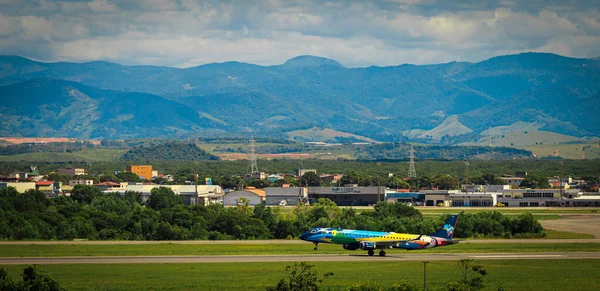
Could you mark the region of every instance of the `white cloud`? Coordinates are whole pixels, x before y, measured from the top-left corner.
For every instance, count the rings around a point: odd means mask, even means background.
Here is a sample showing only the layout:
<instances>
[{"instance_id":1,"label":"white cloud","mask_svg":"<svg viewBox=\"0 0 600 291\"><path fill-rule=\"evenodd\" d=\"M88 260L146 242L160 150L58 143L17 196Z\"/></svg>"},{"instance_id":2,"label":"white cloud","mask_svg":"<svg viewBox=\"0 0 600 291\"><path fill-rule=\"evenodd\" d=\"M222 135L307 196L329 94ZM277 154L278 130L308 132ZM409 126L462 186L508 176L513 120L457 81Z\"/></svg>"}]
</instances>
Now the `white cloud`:
<instances>
[{"instance_id":1,"label":"white cloud","mask_svg":"<svg viewBox=\"0 0 600 291\"><path fill-rule=\"evenodd\" d=\"M110 3L106 0L95 0L87 4L89 8L93 11L98 12L115 12L117 9L116 5L112 3Z\"/></svg>"},{"instance_id":2,"label":"white cloud","mask_svg":"<svg viewBox=\"0 0 600 291\"><path fill-rule=\"evenodd\" d=\"M171 0L139 0L138 3L141 7L152 10L161 11L165 11L178 9L178 5L175 1Z\"/></svg>"},{"instance_id":3,"label":"white cloud","mask_svg":"<svg viewBox=\"0 0 600 291\"><path fill-rule=\"evenodd\" d=\"M292 57L303 54L312 54L333 58L348 66L393 65L404 63L424 64L457 60L477 61L497 55L527 51L545 51L578 57L595 57L600 55L600 21L598 8L590 8L579 2L566 8L557 0L549 1L548 5L521 0L505 1L466 2L425 0L325 2L313 0L283 1L274 0L266 1L253 0L243 1L147 0L114 1L110 0L20 2L0 0L0 54L24 54L35 59L74 61L102 59L128 64L146 64L190 66L213 62L236 60L268 65L281 63Z\"/></svg>"}]
</instances>

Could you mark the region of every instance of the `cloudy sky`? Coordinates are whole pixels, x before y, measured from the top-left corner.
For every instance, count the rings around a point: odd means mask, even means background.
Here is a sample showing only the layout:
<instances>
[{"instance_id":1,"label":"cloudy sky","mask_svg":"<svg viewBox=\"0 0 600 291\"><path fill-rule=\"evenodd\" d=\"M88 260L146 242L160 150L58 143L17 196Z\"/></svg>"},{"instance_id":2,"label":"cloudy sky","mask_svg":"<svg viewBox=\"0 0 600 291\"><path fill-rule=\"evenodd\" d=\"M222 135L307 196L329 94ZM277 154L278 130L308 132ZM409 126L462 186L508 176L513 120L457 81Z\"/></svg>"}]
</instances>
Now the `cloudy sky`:
<instances>
[{"instance_id":1,"label":"cloudy sky","mask_svg":"<svg viewBox=\"0 0 600 291\"><path fill-rule=\"evenodd\" d=\"M479 61L498 55L530 51L550 52L573 57L600 57L600 0L487 0L473 1L443 0L318 1L302 0L268 0L208 1L186 0L68 0L62 1L40 0L0 0L0 54L20 55L42 61L77 61L106 60L128 65L141 64L186 67L208 63L234 60L264 65L279 64L294 56L310 54L331 58L351 67L372 65L427 64L454 61Z\"/></svg>"}]
</instances>

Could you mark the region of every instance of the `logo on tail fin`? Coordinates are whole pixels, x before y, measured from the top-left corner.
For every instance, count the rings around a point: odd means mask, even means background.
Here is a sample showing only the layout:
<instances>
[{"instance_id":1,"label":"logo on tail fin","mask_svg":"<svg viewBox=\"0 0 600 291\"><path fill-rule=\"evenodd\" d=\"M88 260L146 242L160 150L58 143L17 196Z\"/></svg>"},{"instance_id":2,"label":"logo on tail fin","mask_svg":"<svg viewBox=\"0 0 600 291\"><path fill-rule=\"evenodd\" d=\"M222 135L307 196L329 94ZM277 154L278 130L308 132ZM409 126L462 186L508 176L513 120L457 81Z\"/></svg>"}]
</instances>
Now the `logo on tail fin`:
<instances>
[{"instance_id":1,"label":"logo on tail fin","mask_svg":"<svg viewBox=\"0 0 600 291\"><path fill-rule=\"evenodd\" d=\"M454 228L453 226L449 224L445 224L443 228L446 232L448 237L452 237L453 236Z\"/></svg>"}]
</instances>

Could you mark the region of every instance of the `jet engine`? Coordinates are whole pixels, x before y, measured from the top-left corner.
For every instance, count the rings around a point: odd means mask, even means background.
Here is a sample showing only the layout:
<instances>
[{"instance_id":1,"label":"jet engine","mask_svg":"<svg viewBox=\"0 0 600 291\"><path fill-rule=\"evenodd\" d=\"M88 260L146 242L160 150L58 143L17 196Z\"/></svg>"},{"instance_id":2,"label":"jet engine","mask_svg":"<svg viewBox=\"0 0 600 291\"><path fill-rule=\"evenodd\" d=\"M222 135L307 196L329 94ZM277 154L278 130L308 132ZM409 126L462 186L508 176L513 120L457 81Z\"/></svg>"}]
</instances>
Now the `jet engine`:
<instances>
[{"instance_id":1,"label":"jet engine","mask_svg":"<svg viewBox=\"0 0 600 291\"><path fill-rule=\"evenodd\" d=\"M373 242L361 241L359 244L360 249L363 250L371 250L376 248L376 244Z\"/></svg>"},{"instance_id":2,"label":"jet engine","mask_svg":"<svg viewBox=\"0 0 600 291\"><path fill-rule=\"evenodd\" d=\"M360 247L359 243L352 243L348 244L345 244L343 245L343 249L350 250L355 250L359 248L360 248Z\"/></svg>"}]
</instances>

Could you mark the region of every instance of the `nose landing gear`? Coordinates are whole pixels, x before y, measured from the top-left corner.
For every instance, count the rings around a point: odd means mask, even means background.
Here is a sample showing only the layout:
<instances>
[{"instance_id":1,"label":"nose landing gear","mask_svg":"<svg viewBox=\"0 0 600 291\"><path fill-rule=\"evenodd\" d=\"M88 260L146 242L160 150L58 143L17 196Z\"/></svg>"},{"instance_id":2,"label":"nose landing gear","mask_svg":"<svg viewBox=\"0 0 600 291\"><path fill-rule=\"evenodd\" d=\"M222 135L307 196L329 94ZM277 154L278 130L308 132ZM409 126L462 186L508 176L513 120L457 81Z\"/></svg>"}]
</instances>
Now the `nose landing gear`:
<instances>
[{"instance_id":1,"label":"nose landing gear","mask_svg":"<svg viewBox=\"0 0 600 291\"><path fill-rule=\"evenodd\" d=\"M318 243L316 242L315 241L314 246L315 244L314 251L318 251Z\"/></svg>"}]
</instances>

